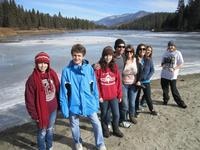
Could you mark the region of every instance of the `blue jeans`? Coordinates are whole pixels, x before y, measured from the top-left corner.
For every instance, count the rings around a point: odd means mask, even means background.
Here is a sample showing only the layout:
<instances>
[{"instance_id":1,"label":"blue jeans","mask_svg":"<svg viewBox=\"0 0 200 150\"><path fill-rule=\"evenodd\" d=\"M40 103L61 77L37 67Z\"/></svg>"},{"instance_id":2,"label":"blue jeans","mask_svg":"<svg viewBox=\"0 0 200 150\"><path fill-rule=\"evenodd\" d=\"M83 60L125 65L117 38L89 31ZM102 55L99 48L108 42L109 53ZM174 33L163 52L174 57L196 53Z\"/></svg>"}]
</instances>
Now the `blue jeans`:
<instances>
[{"instance_id":1,"label":"blue jeans","mask_svg":"<svg viewBox=\"0 0 200 150\"><path fill-rule=\"evenodd\" d=\"M129 115L135 115L135 103L137 92L137 88L136 86L132 84L133 85L129 85L123 84L122 86L123 94L123 98L120 108L120 122L128 120L127 119L127 115L129 112Z\"/></svg>"},{"instance_id":2,"label":"blue jeans","mask_svg":"<svg viewBox=\"0 0 200 150\"><path fill-rule=\"evenodd\" d=\"M119 121L119 107L118 100L119 99L115 98L111 100L104 100L103 103L100 103L101 109L101 120L104 124L109 125L107 124L111 122L107 122L109 117L110 117L110 109L108 108L111 108L112 116L112 123L116 125L118 125Z\"/></svg>"},{"instance_id":3,"label":"blue jeans","mask_svg":"<svg viewBox=\"0 0 200 150\"><path fill-rule=\"evenodd\" d=\"M87 116L90 120L92 124L94 132L95 140L96 147L98 148L102 145L106 145L104 143L104 139L103 137L101 125L96 112L92 114ZM82 143L82 141L80 133L79 119L79 115L78 115L71 113L70 114L70 123L72 134L73 140L75 144L78 143Z\"/></svg>"},{"instance_id":4,"label":"blue jeans","mask_svg":"<svg viewBox=\"0 0 200 150\"><path fill-rule=\"evenodd\" d=\"M53 111L50 115L49 120L49 124L47 129L45 128L41 128L43 129L38 128L37 137L37 141L39 150L48 150L52 148L53 144L53 133L55 121L56 120L57 110Z\"/></svg>"}]
</instances>

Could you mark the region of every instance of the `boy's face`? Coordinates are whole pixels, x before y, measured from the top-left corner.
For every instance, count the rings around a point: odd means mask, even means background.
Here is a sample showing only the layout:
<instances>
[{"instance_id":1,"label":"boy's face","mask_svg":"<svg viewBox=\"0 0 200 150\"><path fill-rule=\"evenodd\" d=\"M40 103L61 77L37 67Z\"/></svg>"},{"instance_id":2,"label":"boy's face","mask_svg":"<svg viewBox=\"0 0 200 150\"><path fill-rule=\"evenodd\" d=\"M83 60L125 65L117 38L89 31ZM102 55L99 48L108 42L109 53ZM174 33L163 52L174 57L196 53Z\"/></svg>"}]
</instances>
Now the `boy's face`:
<instances>
[{"instance_id":1,"label":"boy's face","mask_svg":"<svg viewBox=\"0 0 200 150\"><path fill-rule=\"evenodd\" d=\"M117 54L118 55L122 55L124 53L125 49L125 45L123 44L119 44L116 49L115 51Z\"/></svg>"},{"instance_id":2,"label":"boy's face","mask_svg":"<svg viewBox=\"0 0 200 150\"><path fill-rule=\"evenodd\" d=\"M175 46L173 45L169 45L168 47L169 51L173 52L175 48Z\"/></svg>"},{"instance_id":3,"label":"boy's face","mask_svg":"<svg viewBox=\"0 0 200 150\"><path fill-rule=\"evenodd\" d=\"M74 52L72 55L73 60L74 64L78 64L76 65L82 64L83 59L84 57L82 53L78 53Z\"/></svg>"},{"instance_id":4,"label":"boy's face","mask_svg":"<svg viewBox=\"0 0 200 150\"><path fill-rule=\"evenodd\" d=\"M39 70L43 73L48 69L48 64L43 62L42 63L38 63L37 65Z\"/></svg>"}]
</instances>

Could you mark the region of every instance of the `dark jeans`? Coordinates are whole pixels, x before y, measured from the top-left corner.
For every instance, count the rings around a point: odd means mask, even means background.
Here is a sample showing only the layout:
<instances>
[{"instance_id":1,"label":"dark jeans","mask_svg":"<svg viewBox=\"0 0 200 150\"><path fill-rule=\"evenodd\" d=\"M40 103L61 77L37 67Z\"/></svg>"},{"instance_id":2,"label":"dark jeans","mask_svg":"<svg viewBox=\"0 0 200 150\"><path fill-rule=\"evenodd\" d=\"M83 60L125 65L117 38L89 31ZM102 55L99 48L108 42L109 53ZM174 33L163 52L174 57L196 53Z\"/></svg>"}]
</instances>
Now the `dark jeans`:
<instances>
[{"instance_id":1,"label":"dark jeans","mask_svg":"<svg viewBox=\"0 0 200 150\"><path fill-rule=\"evenodd\" d=\"M139 111L139 104L140 98L141 88L139 88L137 94L135 102L135 111L136 113L138 109Z\"/></svg>"},{"instance_id":2,"label":"dark jeans","mask_svg":"<svg viewBox=\"0 0 200 150\"><path fill-rule=\"evenodd\" d=\"M112 123L116 125L120 124L119 123L119 107L118 100L119 99L115 98L112 100L104 100L104 102L102 103L100 103L101 113L101 119L102 123L106 124L106 125L108 124L108 120L110 113L109 108L111 109L112 115Z\"/></svg>"},{"instance_id":3,"label":"dark jeans","mask_svg":"<svg viewBox=\"0 0 200 150\"><path fill-rule=\"evenodd\" d=\"M142 89L139 89L138 92L136 99L136 110L140 109L139 108L139 101L141 90L143 90L144 95L143 96L144 100L145 99L149 109L151 112L153 109L153 105L151 97L151 88L150 83L144 83L142 84L146 87Z\"/></svg>"},{"instance_id":4,"label":"dark jeans","mask_svg":"<svg viewBox=\"0 0 200 150\"><path fill-rule=\"evenodd\" d=\"M151 97L151 88L150 83L143 83L146 88L143 89L144 97L148 106L149 110L152 111L153 109L153 105Z\"/></svg>"},{"instance_id":5,"label":"dark jeans","mask_svg":"<svg viewBox=\"0 0 200 150\"><path fill-rule=\"evenodd\" d=\"M163 92L163 100L166 105L170 98L169 95L169 86L170 86L172 94L173 97L176 103L180 106L181 106L185 103L184 102L181 97L176 86L176 80L170 80L163 78L161 78L161 84Z\"/></svg>"}]
</instances>

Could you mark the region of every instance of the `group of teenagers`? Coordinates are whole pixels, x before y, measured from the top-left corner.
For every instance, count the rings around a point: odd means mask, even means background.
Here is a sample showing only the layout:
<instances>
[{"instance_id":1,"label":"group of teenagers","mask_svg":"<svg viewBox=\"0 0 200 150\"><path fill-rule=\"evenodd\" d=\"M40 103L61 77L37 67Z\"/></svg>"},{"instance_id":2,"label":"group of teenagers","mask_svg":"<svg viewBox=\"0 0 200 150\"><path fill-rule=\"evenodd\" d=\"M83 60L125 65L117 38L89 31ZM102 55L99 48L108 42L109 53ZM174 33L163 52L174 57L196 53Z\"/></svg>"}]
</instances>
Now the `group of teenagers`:
<instances>
[{"instance_id":1,"label":"group of teenagers","mask_svg":"<svg viewBox=\"0 0 200 150\"><path fill-rule=\"evenodd\" d=\"M151 115L160 115L153 106L151 95L151 85L150 87L151 78L154 72L154 67L152 58L153 50L151 46L144 44L139 44L136 49L136 51L132 45L126 45L123 39L117 39L114 45L114 49L110 46L106 46L103 50L100 60L96 64L90 65L88 61L83 57L86 55L86 48L81 44L76 44L72 46L71 51L72 60L63 69L60 82L55 71L50 67L50 58L48 54L44 52L38 53L35 57L35 67L32 73L27 80L25 88L25 102L27 110L31 117L37 124L37 141L39 150L53 150L53 131L58 109L60 110L64 118L69 118L70 125L75 149L79 150L83 149L79 123L79 118L84 117L89 119L93 128L96 148L99 150L107 150L104 141L104 137L108 138L111 134L109 127L112 126L112 135L119 137L123 137L124 135L120 130L119 126L122 127L129 128L132 123L136 125L139 107L146 102ZM163 92L163 104L167 105L169 98L169 86L170 86L173 97L178 106L185 109L187 106L182 99L176 86L176 81L180 67L182 67L184 61L181 52L177 50L174 41L169 41L167 50L165 50L161 63L162 68L161 75L161 85ZM100 121L98 115L99 109L100 107ZM143 96L139 94L143 91Z\"/></svg>"}]
</instances>

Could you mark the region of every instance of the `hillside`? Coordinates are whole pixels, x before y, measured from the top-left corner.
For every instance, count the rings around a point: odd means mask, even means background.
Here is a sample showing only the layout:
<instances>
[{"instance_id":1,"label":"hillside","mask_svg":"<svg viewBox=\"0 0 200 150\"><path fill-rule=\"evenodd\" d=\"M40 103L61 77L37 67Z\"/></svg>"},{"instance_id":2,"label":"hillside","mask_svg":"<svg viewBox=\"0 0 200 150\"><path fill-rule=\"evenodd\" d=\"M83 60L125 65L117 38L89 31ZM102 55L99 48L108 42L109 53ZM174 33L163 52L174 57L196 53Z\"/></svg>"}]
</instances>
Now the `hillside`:
<instances>
[{"instance_id":1,"label":"hillside","mask_svg":"<svg viewBox=\"0 0 200 150\"><path fill-rule=\"evenodd\" d=\"M99 20L94 22L94 23L98 25L113 26L118 25L124 23L125 23L136 20L137 19L145 16L151 13L144 11L139 11L135 13L130 13L119 15L115 15L103 18Z\"/></svg>"}]
</instances>

